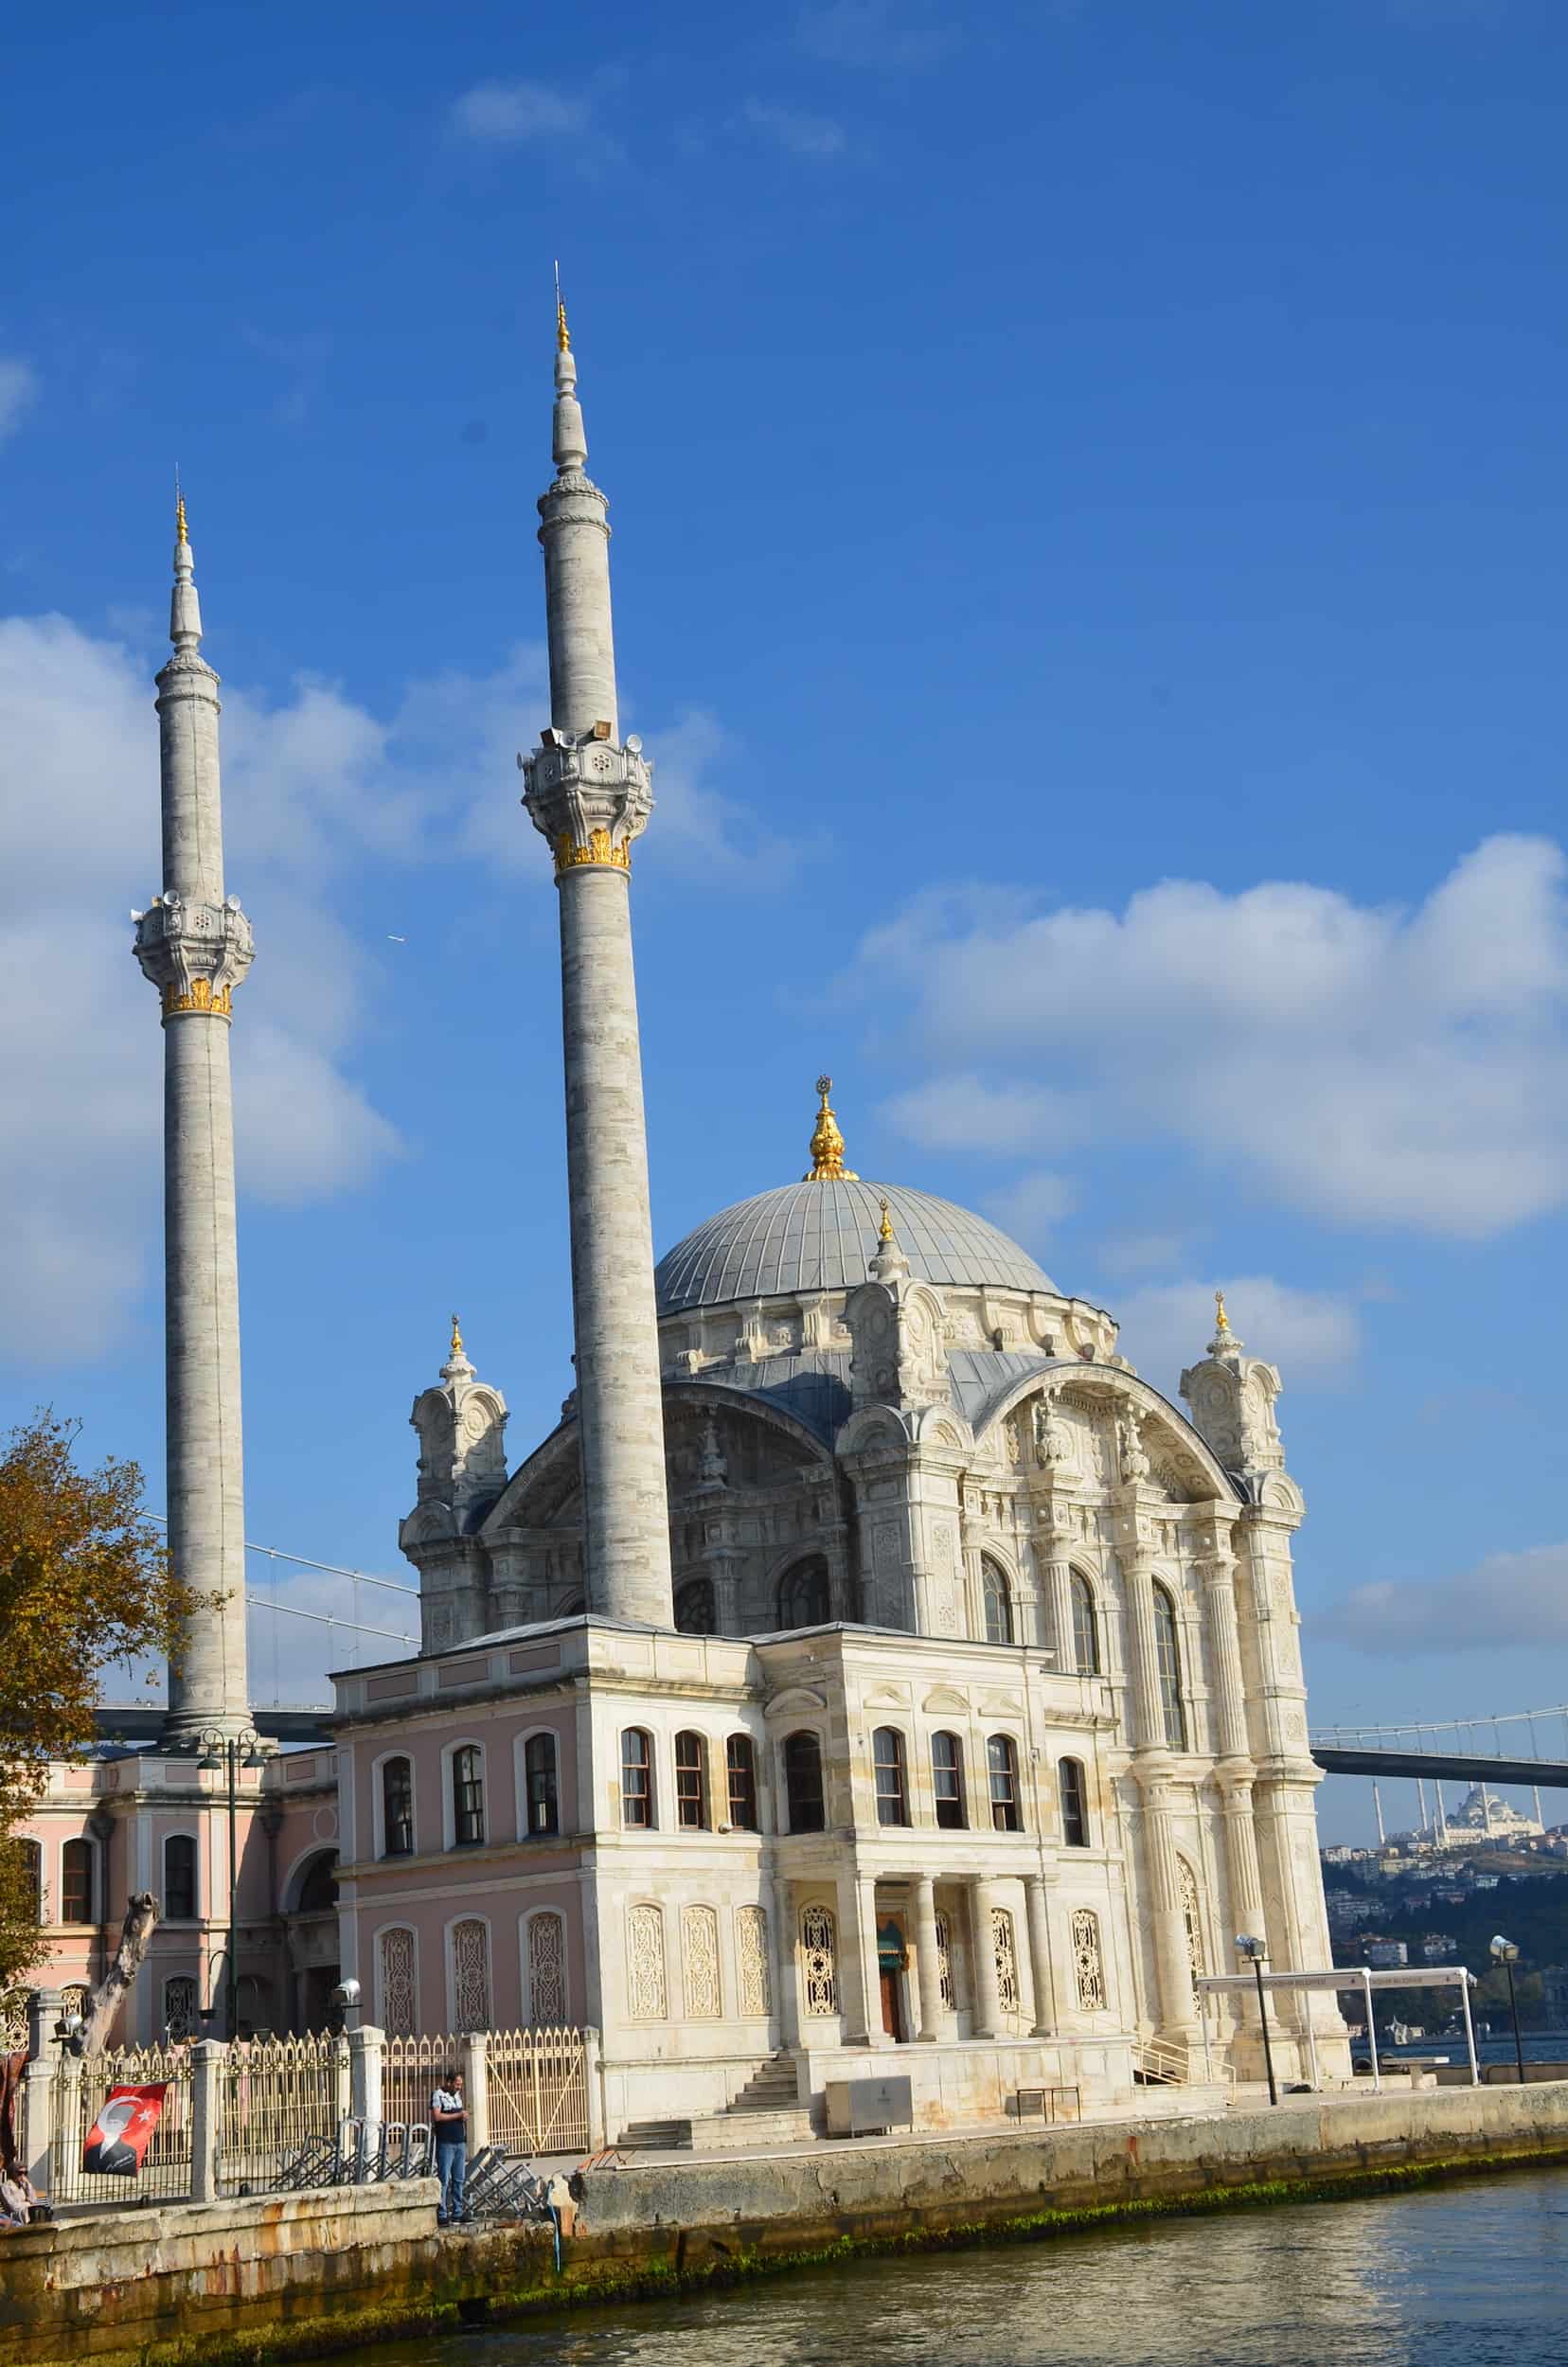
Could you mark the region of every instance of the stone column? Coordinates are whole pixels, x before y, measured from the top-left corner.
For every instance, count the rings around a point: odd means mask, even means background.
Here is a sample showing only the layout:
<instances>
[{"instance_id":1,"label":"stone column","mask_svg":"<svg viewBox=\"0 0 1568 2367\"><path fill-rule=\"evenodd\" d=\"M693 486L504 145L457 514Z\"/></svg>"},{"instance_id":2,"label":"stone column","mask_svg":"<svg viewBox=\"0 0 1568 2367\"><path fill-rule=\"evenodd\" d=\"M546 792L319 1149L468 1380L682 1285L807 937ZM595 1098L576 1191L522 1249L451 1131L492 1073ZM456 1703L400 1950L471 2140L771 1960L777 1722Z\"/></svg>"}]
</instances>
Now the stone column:
<instances>
[{"instance_id":1,"label":"stone column","mask_svg":"<svg viewBox=\"0 0 1568 2367\"><path fill-rule=\"evenodd\" d=\"M597 2029L588 2025L583 2032L584 2070L589 2152L597 2152L606 2145L606 2134L602 2085L603 2074L601 2038Z\"/></svg>"},{"instance_id":2,"label":"stone column","mask_svg":"<svg viewBox=\"0 0 1568 2367\"><path fill-rule=\"evenodd\" d=\"M861 1871L857 1877L857 1931L864 2006L864 2024L869 2045L877 2046L891 2042L884 2029L882 2011L875 1877Z\"/></svg>"},{"instance_id":3,"label":"stone column","mask_svg":"<svg viewBox=\"0 0 1568 2367\"><path fill-rule=\"evenodd\" d=\"M795 1920L791 1883L781 1875L775 1874L772 1884L775 1978L774 1983L781 2047L793 2049L800 2043L800 2005Z\"/></svg>"},{"instance_id":4,"label":"stone column","mask_svg":"<svg viewBox=\"0 0 1568 2367\"><path fill-rule=\"evenodd\" d=\"M1077 1668L1072 1601L1072 1574L1069 1562L1053 1552L1044 1568L1044 1583L1049 1611L1051 1638L1056 1649L1055 1668L1060 1673L1075 1673Z\"/></svg>"},{"instance_id":5,"label":"stone column","mask_svg":"<svg viewBox=\"0 0 1568 2367\"><path fill-rule=\"evenodd\" d=\"M537 752L521 758L529 817L552 845L559 891L568 1177L579 1418L583 1469L587 1601L593 1611L669 1628L673 1620L660 1365L655 1314L645 1119L629 897L631 848L651 811L650 771L635 739L618 745L605 497L585 474L586 446L563 319L556 367L555 481L541 500L553 719Z\"/></svg>"},{"instance_id":6,"label":"stone column","mask_svg":"<svg viewBox=\"0 0 1568 2367\"><path fill-rule=\"evenodd\" d=\"M859 1889L852 1864L846 1864L836 1875L837 1975L843 2044L859 2047L871 2043L872 2028L867 2012L860 1917Z\"/></svg>"},{"instance_id":7,"label":"stone column","mask_svg":"<svg viewBox=\"0 0 1568 2367\"><path fill-rule=\"evenodd\" d=\"M218 2198L221 2142L221 2103L223 2073L230 2053L227 2044L205 2038L195 2042L190 2049L191 2081L191 2201L207 2202Z\"/></svg>"},{"instance_id":8,"label":"stone column","mask_svg":"<svg viewBox=\"0 0 1568 2367\"><path fill-rule=\"evenodd\" d=\"M462 2033L459 2039L459 2062L468 2114L468 2134L470 2150L476 2152L490 2142L488 2093L488 2031Z\"/></svg>"},{"instance_id":9,"label":"stone column","mask_svg":"<svg viewBox=\"0 0 1568 2367\"><path fill-rule=\"evenodd\" d=\"M1056 2006L1053 1989L1049 1919L1049 1893L1051 1885L1044 1874L1034 1873L1025 1876L1027 1935L1034 2007L1033 2037L1051 2036L1056 2026Z\"/></svg>"},{"instance_id":10,"label":"stone column","mask_svg":"<svg viewBox=\"0 0 1568 2367\"><path fill-rule=\"evenodd\" d=\"M1213 1707L1218 1755L1223 1759L1249 1759L1244 1675L1239 1644L1235 1590L1235 1557L1227 1551L1216 1551L1202 1562L1215 1687Z\"/></svg>"},{"instance_id":11,"label":"stone column","mask_svg":"<svg viewBox=\"0 0 1568 2367\"><path fill-rule=\"evenodd\" d=\"M972 1978L972 2036L992 2040L1001 2036L1002 2015L990 1916L991 1892L989 1882L975 1877L969 1885Z\"/></svg>"},{"instance_id":12,"label":"stone column","mask_svg":"<svg viewBox=\"0 0 1568 2367\"><path fill-rule=\"evenodd\" d=\"M162 892L136 920L135 957L160 997L164 1032L167 1474L168 1542L173 1572L206 1600L190 1617L170 1665L164 1744L187 1747L209 1727L232 1735L248 1724L238 1270L229 1033L233 988L243 979L254 952L251 929L236 899L224 895L218 739L218 677L200 655L201 625L182 503L179 513L170 633L175 652L158 676L163 835Z\"/></svg>"},{"instance_id":13,"label":"stone column","mask_svg":"<svg viewBox=\"0 0 1568 2367\"><path fill-rule=\"evenodd\" d=\"M934 2042L938 2038L942 2008L934 1878L921 1874L915 1880L917 1967L920 2025L916 2036L920 2042Z\"/></svg>"},{"instance_id":14,"label":"stone column","mask_svg":"<svg viewBox=\"0 0 1568 2367\"><path fill-rule=\"evenodd\" d=\"M367 2025L347 2033L350 2061L350 2091L352 2115L365 2123L380 2125L383 2118L383 2073L384 2032L378 2027Z\"/></svg>"},{"instance_id":15,"label":"stone column","mask_svg":"<svg viewBox=\"0 0 1568 2367\"><path fill-rule=\"evenodd\" d=\"M1197 2031L1198 2018L1173 1830L1171 1792L1166 1770L1150 1755L1134 1761L1133 1771L1143 1792L1143 1855L1149 1911L1154 1947L1160 2029L1178 2043Z\"/></svg>"}]
</instances>

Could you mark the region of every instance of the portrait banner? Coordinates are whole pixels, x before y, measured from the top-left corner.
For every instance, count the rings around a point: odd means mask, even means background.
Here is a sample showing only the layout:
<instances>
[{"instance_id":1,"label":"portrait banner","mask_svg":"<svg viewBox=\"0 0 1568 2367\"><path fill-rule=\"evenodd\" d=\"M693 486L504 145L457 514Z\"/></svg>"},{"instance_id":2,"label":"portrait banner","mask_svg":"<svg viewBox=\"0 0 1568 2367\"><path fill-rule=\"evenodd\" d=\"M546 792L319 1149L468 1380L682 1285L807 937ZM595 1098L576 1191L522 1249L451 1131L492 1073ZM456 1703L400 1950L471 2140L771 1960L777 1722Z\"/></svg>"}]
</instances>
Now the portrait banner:
<instances>
[{"instance_id":1,"label":"portrait banner","mask_svg":"<svg viewBox=\"0 0 1568 2367\"><path fill-rule=\"evenodd\" d=\"M82 2169L89 2174L134 2177L139 2171L161 2111L168 2083L154 2083L142 2086L116 2086L111 2089L86 2139L82 2162Z\"/></svg>"}]
</instances>

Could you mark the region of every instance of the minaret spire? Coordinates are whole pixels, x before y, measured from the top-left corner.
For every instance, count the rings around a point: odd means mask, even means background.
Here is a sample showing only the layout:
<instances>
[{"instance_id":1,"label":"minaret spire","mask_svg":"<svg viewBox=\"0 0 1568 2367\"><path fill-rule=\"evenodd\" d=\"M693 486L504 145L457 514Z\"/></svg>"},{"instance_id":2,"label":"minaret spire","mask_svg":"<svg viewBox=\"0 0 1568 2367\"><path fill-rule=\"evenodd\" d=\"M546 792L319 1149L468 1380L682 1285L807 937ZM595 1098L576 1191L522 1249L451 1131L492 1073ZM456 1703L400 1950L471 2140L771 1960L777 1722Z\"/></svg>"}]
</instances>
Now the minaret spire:
<instances>
[{"instance_id":1,"label":"minaret spire","mask_svg":"<svg viewBox=\"0 0 1568 2367\"><path fill-rule=\"evenodd\" d=\"M168 1539L174 1572L201 1597L169 1670L166 1745L192 1744L208 1729L236 1734L248 1723L242 1464L236 1217L229 1038L232 993L253 958L252 933L237 899L224 892L218 729L218 677L200 653L202 628L183 493L177 493L170 629L173 653L157 676L163 847L162 892L136 919L135 958L160 995L164 1032L164 1106Z\"/></svg>"},{"instance_id":2,"label":"minaret spire","mask_svg":"<svg viewBox=\"0 0 1568 2367\"><path fill-rule=\"evenodd\" d=\"M563 1036L578 1404L584 1479L588 1607L611 1617L673 1626L668 1522L643 1095L630 907L630 849L652 810L649 768L636 737L619 742L609 573L607 499L583 472L587 452L570 338L557 277L553 479L541 500L552 717L538 751L522 757L527 812L553 849L560 907Z\"/></svg>"}]
</instances>

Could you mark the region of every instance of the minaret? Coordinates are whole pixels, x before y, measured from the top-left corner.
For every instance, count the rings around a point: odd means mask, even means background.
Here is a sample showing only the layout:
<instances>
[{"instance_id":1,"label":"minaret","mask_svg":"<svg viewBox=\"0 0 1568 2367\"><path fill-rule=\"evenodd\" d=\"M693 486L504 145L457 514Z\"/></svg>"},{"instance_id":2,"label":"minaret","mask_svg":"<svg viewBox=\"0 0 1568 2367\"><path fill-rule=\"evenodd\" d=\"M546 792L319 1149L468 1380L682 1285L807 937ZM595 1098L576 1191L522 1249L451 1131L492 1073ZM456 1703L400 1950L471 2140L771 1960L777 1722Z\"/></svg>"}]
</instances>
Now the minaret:
<instances>
[{"instance_id":1,"label":"minaret","mask_svg":"<svg viewBox=\"0 0 1568 2367\"><path fill-rule=\"evenodd\" d=\"M587 1605L606 1616L673 1626L666 1470L644 1110L630 912L630 848L650 813L650 768L636 738L619 742L610 591L606 497L583 472L587 454L564 308L558 303L554 423L555 480L538 503L544 564L552 719L538 751L518 759L526 778L525 807L554 853L560 910L565 1093L578 1404L584 1482Z\"/></svg>"},{"instance_id":2,"label":"minaret","mask_svg":"<svg viewBox=\"0 0 1568 2367\"><path fill-rule=\"evenodd\" d=\"M161 747L162 893L136 920L135 956L160 995L164 1039L164 1097L168 1538L172 1570L208 1602L192 1615L169 1671L166 1746L192 1745L205 1729L240 1733L248 1722L238 1269L229 1039L232 988L243 978L254 952L250 924L223 886L218 720L218 677L200 654L201 621L183 498L178 505L170 634L174 652L156 678Z\"/></svg>"}]
</instances>

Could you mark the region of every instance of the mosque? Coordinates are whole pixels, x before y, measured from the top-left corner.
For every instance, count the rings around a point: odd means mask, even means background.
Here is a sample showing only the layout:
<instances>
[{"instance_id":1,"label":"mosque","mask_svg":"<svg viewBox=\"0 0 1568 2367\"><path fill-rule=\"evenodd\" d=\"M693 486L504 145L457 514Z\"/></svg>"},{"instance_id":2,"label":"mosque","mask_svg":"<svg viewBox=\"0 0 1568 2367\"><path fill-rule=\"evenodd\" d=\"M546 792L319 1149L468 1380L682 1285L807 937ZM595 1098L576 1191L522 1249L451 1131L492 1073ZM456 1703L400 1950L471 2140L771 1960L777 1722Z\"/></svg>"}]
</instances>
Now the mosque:
<instances>
[{"instance_id":1,"label":"mosque","mask_svg":"<svg viewBox=\"0 0 1568 2367\"><path fill-rule=\"evenodd\" d=\"M591 477L565 314L558 318L552 480L541 500L552 721L520 763L526 812L552 859L559 908L577 1386L552 1433L509 1460L503 1390L477 1372L454 1320L446 1361L413 1402L418 1470L399 1541L420 1580L419 1653L336 1676L330 1743L253 1753L246 1664L239 1301L228 1043L253 933L223 873L217 678L206 662L183 505L175 548L170 657L159 675L163 887L137 922L135 956L159 996L164 1035L169 1522L174 1566L210 1601L184 1638L158 1737L55 1771L30 1830L56 1985L97 1978L132 1890L155 1891L162 1915L124 2036L315 2027L339 1979L358 1979L369 2016L389 2034L567 2024L598 2031L609 2135L768 2102L803 2130L831 2080L906 2073L918 2126L1000 2116L1023 2089L1059 2084L1112 2099L1143 2076L1256 2070L1245 2006L1200 2009L1194 1976L1235 1969L1234 1934L1263 1933L1275 1971L1329 1965L1291 1548L1303 1510L1275 1424L1279 1372L1245 1353L1223 1310L1172 1402L1131 1368L1107 1311L1064 1290L995 1226L918 1188L857 1176L824 1076L801 1181L770 1181L653 1260L632 933L633 847L655 813L650 760L617 724L606 498ZM1275 2061L1349 2068L1331 1999L1282 1993ZM228 1747L240 1757L235 1980L229 1981Z\"/></svg>"}]
</instances>

